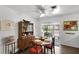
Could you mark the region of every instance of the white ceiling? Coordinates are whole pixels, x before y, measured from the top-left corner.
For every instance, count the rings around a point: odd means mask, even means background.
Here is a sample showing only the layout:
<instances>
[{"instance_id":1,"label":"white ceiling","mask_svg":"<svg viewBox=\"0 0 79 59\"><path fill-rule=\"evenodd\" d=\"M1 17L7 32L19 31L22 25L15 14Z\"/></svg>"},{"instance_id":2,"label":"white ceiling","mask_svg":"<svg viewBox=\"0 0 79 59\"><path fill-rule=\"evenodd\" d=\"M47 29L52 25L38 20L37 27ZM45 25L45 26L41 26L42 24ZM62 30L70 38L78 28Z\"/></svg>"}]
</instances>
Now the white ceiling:
<instances>
[{"instance_id":1,"label":"white ceiling","mask_svg":"<svg viewBox=\"0 0 79 59\"><path fill-rule=\"evenodd\" d=\"M60 13L59 14L71 13L79 11L79 5L60 5Z\"/></svg>"},{"instance_id":2,"label":"white ceiling","mask_svg":"<svg viewBox=\"0 0 79 59\"><path fill-rule=\"evenodd\" d=\"M32 5L5 5L5 7L7 7L15 11L19 14L25 14L29 16L34 18L38 18L40 15L40 13L36 6Z\"/></svg>"},{"instance_id":3,"label":"white ceiling","mask_svg":"<svg viewBox=\"0 0 79 59\"><path fill-rule=\"evenodd\" d=\"M25 14L34 18L39 18L40 16L40 12L38 8L36 7L38 6L32 5L5 5L5 7L7 7L16 11L17 13L21 14ZM67 14L79 11L79 5L59 5L60 10L59 11L57 14L54 15L57 15ZM53 16L53 15L52 14L52 16Z\"/></svg>"}]
</instances>

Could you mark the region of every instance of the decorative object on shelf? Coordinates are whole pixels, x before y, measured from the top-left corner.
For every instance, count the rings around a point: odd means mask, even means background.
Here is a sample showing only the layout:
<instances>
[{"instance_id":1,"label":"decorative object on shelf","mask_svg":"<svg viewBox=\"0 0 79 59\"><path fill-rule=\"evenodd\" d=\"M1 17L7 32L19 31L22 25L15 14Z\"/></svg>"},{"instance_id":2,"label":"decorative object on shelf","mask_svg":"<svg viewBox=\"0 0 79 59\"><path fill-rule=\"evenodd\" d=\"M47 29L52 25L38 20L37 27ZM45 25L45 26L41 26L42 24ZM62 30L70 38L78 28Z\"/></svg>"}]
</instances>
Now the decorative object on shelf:
<instances>
[{"instance_id":1,"label":"decorative object on shelf","mask_svg":"<svg viewBox=\"0 0 79 59\"><path fill-rule=\"evenodd\" d=\"M3 31L8 31L12 30L15 26L14 22L10 20L1 20L0 23L0 30Z\"/></svg>"},{"instance_id":2,"label":"decorative object on shelf","mask_svg":"<svg viewBox=\"0 0 79 59\"><path fill-rule=\"evenodd\" d=\"M64 21L64 30L67 31L78 31L78 26L77 21Z\"/></svg>"}]
</instances>

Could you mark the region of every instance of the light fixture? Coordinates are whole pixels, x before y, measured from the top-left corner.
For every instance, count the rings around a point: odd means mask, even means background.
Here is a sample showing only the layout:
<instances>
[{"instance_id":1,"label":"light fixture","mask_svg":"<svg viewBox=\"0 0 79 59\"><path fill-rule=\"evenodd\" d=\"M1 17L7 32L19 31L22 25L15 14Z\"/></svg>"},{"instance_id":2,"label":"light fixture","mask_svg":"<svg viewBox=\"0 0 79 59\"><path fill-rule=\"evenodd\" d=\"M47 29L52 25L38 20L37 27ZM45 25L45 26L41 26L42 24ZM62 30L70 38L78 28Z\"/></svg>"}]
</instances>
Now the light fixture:
<instances>
[{"instance_id":1,"label":"light fixture","mask_svg":"<svg viewBox=\"0 0 79 59\"><path fill-rule=\"evenodd\" d=\"M46 15L43 13L41 13L40 17L44 17Z\"/></svg>"},{"instance_id":2,"label":"light fixture","mask_svg":"<svg viewBox=\"0 0 79 59\"><path fill-rule=\"evenodd\" d=\"M52 16L53 14L57 14L60 10L59 6L53 5L43 5L41 6L42 5L38 6L38 10L39 9L41 14L40 17L48 16Z\"/></svg>"},{"instance_id":3,"label":"light fixture","mask_svg":"<svg viewBox=\"0 0 79 59\"><path fill-rule=\"evenodd\" d=\"M54 9L54 12L53 10L52 14L56 14L59 13L60 9L60 7L58 5L56 9Z\"/></svg>"}]
</instances>

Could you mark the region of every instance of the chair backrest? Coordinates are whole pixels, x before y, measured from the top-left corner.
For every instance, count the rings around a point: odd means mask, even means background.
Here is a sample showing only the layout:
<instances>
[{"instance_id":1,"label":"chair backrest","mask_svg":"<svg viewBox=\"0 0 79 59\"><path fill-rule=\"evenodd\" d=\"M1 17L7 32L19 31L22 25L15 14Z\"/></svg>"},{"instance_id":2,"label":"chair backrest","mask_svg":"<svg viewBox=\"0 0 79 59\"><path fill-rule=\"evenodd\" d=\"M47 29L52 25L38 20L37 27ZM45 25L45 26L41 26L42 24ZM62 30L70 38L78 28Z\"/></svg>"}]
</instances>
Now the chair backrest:
<instances>
[{"instance_id":1,"label":"chair backrest","mask_svg":"<svg viewBox=\"0 0 79 59\"><path fill-rule=\"evenodd\" d=\"M52 45L55 46L55 37L53 37L52 40Z\"/></svg>"}]
</instances>

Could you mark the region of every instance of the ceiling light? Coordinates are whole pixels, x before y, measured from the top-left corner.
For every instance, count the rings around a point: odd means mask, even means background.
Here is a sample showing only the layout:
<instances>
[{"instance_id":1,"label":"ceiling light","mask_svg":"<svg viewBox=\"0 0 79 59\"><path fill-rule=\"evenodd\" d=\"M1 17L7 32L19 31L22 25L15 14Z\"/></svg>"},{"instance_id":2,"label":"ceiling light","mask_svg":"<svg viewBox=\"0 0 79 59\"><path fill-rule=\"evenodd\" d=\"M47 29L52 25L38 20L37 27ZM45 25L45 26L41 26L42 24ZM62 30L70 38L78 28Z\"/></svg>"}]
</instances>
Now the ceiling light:
<instances>
[{"instance_id":1,"label":"ceiling light","mask_svg":"<svg viewBox=\"0 0 79 59\"><path fill-rule=\"evenodd\" d=\"M44 17L46 15L42 13L40 16L40 17Z\"/></svg>"},{"instance_id":2,"label":"ceiling light","mask_svg":"<svg viewBox=\"0 0 79 59\"><path fill-rule=\"evenodd\" d=\"M56 14L60 12L60 7L58 5L57 8L52 11L52 14Z\"/></svg>"}]
</instances>

